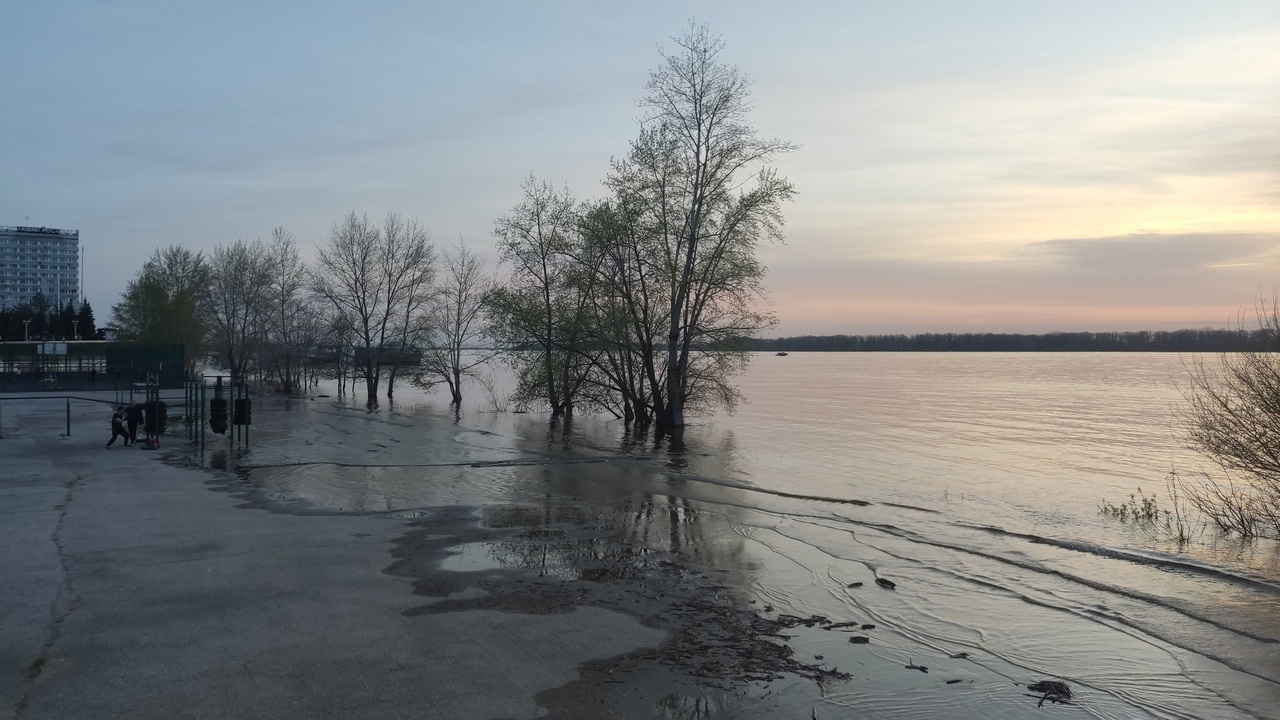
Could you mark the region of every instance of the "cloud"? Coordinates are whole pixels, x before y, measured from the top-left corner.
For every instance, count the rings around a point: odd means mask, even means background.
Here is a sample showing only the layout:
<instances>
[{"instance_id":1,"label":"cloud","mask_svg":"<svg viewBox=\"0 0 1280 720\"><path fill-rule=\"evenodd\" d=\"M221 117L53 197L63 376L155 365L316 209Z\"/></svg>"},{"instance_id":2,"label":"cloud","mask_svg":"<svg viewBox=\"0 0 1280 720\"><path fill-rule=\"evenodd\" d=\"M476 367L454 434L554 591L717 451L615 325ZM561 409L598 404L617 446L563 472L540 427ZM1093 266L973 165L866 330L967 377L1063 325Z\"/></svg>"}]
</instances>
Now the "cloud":
<instances>
[{"instance_id":1,"label":"cloud","mask_svg":"<svg viewBox=\"0 0 1280 720\"><path fill-rule=\"evenodd\" d=\"M1025 257L1048 260L1053 264L1064 269L1093 273L1138 275L1254 265L1274 254L1280 243L1280 233L1222 233L1144 234L1082 239L1056 239L1029 244L1025 250Z\"/></svg>"},{"instance_id":2,"label":"cloud","mask_svg":"<svg viewBox=\"0 0 1280 720\"><path fill-rule=\"evenodd\" d=\"M1042 332L1061 330L1131 330L1176 327L1225 326L1261 292L1267 292L1278 281L1274 248L1280 245L1280 233L1186 233L1067 239L1039 242L1006 256L983 261L916 260L885 258L834 258L819 266L774 256L767 281L782 334L955 331Z\"/></svg>"}]
</instances>

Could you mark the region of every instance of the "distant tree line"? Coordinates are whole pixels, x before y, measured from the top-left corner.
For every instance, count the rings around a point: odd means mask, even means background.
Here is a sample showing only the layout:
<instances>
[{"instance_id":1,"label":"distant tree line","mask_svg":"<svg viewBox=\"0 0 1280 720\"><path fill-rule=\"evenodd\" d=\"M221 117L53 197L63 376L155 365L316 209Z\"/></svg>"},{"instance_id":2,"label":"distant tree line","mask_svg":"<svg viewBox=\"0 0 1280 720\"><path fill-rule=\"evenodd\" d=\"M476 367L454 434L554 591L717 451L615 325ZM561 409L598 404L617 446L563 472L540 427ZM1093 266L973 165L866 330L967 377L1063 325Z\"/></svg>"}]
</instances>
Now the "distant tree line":
<instances>
[{"instance_id":1,"label":"distant tree line","mask_svg":"<svg viewBox=\"0 0 1280 720\"><path fill-rule=\"evenodd\" d=\"M926 333L922 334L801 336L766 339L751 338L743 341L748 349L756 351L798 351L981 352L1065 352L1104 351L1127 352L1253 352L1273 350L1276 346L1274 334L1267 328L1253 329L1188 329L1168 331L1097 332L1059 332L1040 334L972 333Z\"/></svg>"},{"instance_id":2,"label":"distant tree line","mask_svg":"<svg viewBox=\"0 0 1280 720\"><path fill-rule=\"evenodd\" d=\"M59 307L50 302L42 293L36 293L30 301L13 306L0 308L0 339L11 342L27 339L34 341L89 339L100 339L91 305L86 299L77 305L69 301L65 306Z\"/></svg>"}]
</instances>

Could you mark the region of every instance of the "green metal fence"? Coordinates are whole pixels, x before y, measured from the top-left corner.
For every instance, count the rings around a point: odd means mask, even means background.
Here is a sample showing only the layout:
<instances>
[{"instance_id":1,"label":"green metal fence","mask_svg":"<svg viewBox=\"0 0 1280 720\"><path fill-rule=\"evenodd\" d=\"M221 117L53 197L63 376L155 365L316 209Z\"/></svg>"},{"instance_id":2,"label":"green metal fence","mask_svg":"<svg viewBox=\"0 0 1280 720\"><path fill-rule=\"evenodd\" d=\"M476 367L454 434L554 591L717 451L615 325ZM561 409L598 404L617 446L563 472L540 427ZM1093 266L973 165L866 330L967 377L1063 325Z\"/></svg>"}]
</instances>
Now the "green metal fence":
<instances>
[{"instance_id":1,"label":"green metal fence","mask_svg":"<svg viewBox=\"0 0 1280 720\"><path fill-rule=\"evenodd\" d=\"M154 376L162 388L181 388L186 380L186 351L182 344L153 344L101 341L77 341L56 343L34 342L0 342L0 391L118 389Z\"/></svg>"}]
</instances>

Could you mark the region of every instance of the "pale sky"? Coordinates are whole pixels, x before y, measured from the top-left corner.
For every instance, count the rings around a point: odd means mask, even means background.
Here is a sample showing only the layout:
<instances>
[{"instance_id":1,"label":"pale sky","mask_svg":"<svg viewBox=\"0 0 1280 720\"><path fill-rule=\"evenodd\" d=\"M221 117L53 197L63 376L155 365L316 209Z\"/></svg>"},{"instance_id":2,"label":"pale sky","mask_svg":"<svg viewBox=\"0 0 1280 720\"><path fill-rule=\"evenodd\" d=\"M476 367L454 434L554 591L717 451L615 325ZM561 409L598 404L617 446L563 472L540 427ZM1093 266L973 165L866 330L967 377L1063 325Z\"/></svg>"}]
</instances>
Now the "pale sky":
<instances>
[{"instance_id":1,"label":"pale sky","mask_svg":"<svg viewBox=\"0 0 1280 720\"><path fill-rule=\"evenodd\" d=\"M778 335L948 331L1034 332L1222 326L1280 284L1280 4L1274 0L1003 2L484 2L234 2L13 0L0 5L0 223L79 229L87 255L86 292L102 323L129 279L156 247L177 243L201 250L287 228L307 252L325 242L334 220L354 209L378 220L390 210L421 220L442 247L462 239L492 259L492 223L520 199L520 180L532 174L585 198L600 197L610 158L623 156L636 131L646 76L692 18L726 41L723 57L754 79L752 122L760 132L801 146L773 164L800 192L785 209L787 242L763 248Z\"/></svg>"}]
</instances>

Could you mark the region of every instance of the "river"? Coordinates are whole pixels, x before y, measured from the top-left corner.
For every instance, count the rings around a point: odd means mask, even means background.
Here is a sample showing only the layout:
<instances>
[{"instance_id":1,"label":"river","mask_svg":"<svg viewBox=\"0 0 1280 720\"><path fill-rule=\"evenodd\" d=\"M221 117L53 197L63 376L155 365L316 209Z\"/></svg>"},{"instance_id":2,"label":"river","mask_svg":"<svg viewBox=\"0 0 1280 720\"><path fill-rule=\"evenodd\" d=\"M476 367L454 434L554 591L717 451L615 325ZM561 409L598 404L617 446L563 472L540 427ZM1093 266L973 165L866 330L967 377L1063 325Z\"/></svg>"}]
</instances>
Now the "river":
<instances>
[{"instance_id":1,"label":"river","mask_svg":"<svg viewBox=\"0 0 1280 720\"><path fill-rule=\"evenodd\" d=\"M1065 679L1075 690L1076 707L1097 718L1280 718L1280 552L1272 541L1247 543L1206 532L1185 545L1099 513L1099 503L1125 501L1140 488L1168 508L1164 479L1171 468L1196 469L1206 461L1178 443L1177 415L1188 358L1169 354L1070 353L794 353L788 356L758 355L738 383L747 400L733 413L698 419L686 431L686 448L678 454L605 418L578 417L570 428L549 428L545 415L493 412L475 387L457 418L439 394L401 389L396 405L369 414L326 398L293 402L255 427L251 480L275 493L342 511L393 512L449 504L546 507L573 505L634 514L634 539L697 567L722 572L744 601L808 617L853 618L877 626L867 647L850 646L844 636L799 628L791 643L798 655L819 656L855 675L851 682L827 690L821 701L850 717L1017 718L1036 704L1012 687L1045 678ZM893 592L874 586L877 576L897 583ZM529 457L556 460L558 464L526 464ZM931 674L903 669L926 664Z\"/></svg>"}]
</instances>

